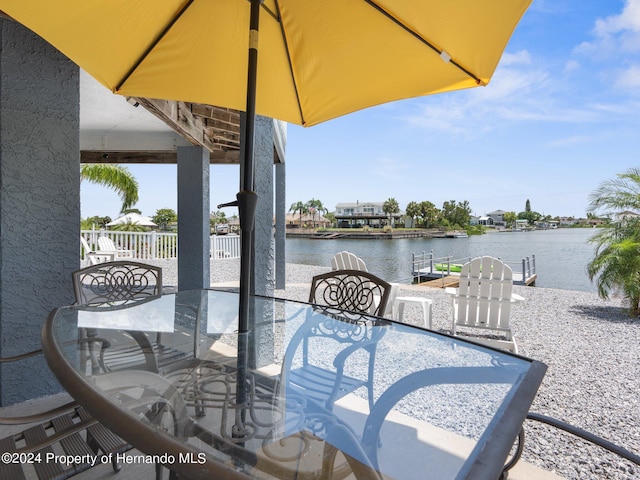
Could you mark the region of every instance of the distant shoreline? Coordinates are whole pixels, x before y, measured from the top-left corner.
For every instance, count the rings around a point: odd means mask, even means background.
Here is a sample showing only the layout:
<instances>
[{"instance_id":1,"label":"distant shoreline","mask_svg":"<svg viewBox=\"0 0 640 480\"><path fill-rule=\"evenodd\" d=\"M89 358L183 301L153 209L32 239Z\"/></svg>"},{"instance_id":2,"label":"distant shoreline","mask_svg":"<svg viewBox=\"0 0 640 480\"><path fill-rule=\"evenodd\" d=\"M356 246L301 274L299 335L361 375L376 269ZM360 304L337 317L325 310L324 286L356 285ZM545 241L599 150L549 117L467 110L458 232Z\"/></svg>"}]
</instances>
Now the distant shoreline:
<instances>
[{"instance_id":1,"label":"distant shoreline","mask_svg":"<svg viewBox=\"0 0 640 480\"><path fill-rule=\"evenodd\" d=\"M447 232L442 230L430 229L396 229L386 232L379 229L368 231L357 231L353 232L349 231L286 231L286 238L332 239L356 239L360 240L395 239L420 238L454 238L460 231L453 231Z\"/></svg>"}]
</instances>

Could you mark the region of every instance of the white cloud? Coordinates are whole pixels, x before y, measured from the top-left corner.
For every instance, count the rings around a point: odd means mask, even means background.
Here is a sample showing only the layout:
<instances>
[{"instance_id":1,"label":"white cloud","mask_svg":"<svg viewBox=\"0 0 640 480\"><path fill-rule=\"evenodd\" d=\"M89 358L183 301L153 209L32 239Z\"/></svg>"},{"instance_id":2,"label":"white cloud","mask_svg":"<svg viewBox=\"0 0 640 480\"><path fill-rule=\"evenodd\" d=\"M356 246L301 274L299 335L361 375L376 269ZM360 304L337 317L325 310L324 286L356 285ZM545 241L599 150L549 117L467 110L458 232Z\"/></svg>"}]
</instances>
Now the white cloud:
<instances>
[{"instance_id":1,"label":"white cloud","mask_svg":"<svg viewBox=\"0 0 640 480\"><path fill-rule=\"evenodd\" d=\"M584 135L577 135L575 136L562 138L551 142L547 143L547 146L552 147L569 147L577 145L590 143L593 139L592 137Z\"/></svg>"},{"instance_id":2,"label":"white cloud","mask_svg":"<svg viewBox=\"0 0 640 480\"><path fill-rule=\"evenodd\" d=\"M640 109L640 103L637 101L630 101L623 104L617 103L595 103L590 106L593 110L609 113L617 115L631 115L635 117Z\"/></svg>"},{"instance_id":3,"label":"white cloud","mask_svg":"<svg viewBox=\"0 0 640 480\"><path fill-rule=\"evenodd\" d=\"M581 66L579 62L575 60L570 60L566 62L566 63L563 70L563 73L568 74L566 73L571 73L580 69L580 65Z\"/></svg>"},{"instance_id":4,"label":"white cloud","mask_svg":"<svg viewBox=\"0 0 640 480\"><path fill-rule=\"evenodd\" d=\"M528 65L531 64L531 57L530 53L526 50L521 50L513 54L505 52L502 57L500 61L500 65L505 66L516 64L524 64Z\"/></svg>"},{"instance_id":5,"label":"white cloud","mask_svg":"<svg viewBox=\"0 0 640 480\"><path fill-rule=\"evenodd\" d=\"M625 5L621 14L608 17L604 19L598 19L594 28L595 34L599 37L604 37L622 32L627 30L640 33L640 0L627 0Z\"/></svg>"},{"instance_id":6,"label":"white cloud","mask_svg":"<svg viewBox=\"0 0 640 480\"><path fill-rule=\"evenodd\" d=\"M373 167L373 172L375 175L390 181L397 180L403 178L403 173L407 167L407 163L396 158L382 157L375 160Z\"/></svg>"},{"instance_id":7,"label":"white cloud","mask_svg":"<svg viewBox=\"0 0 640 480\"><path fill-rule=\"evenodd\" d=\"M425 128L432 132L443 132L473 138L497 127L500 120L507 121L521 120L532 121L582 122L594 119L594 113L582 108L567 108L562 101L562 85L555 81L547 70L525 63L519 68L515 62L511 66L499 66L489 86L474 89L467 92L456 92L455 95L431 97L420 102L423 110L404 119L412 125Z\"/></svg>"},{"instance_id":8,"label":"white cloud","mask_svg":"<svg viewBox=\"0 0 640 480\"><path fill-rule=\"evenodd\" d=\"M634 65L619 73L617 77L615 82L615 86L622 88L637 89L640 85L640 65Z\"/></svg>"},{"instance_id":9,"label":"white cloud","mask_svg":"<svg viewBox=\"0 0 640 480\"><path fill-rule=\"evenodd\" d=\"M593 30L594 40L589 42L583 42L576 47L575 53L581 55L588 55L598 60L610 60L618 58L626 54L632 54L640 52L640 0L627 0L621 13L604 18L596 20Z\"/></svg>"},{"instance_id":10,"label":"white cloud","mask_svg":"<svg viewBox=\"0 0 640 480\"><path fill-rule=\"evenodd\" d=\"M519 122L536 122L574 124L601 123L604 131L615 117L629 116L628 104L636 98L640 84L640 63L635 56L626 54L633 50L640 52L640 0L627 0L620 14L594 20L591 41L582 43L574 49L572 58L556 59L551 52L539 52L525 48L515 52L505 52L488 86L433 96L418 100L412 104L417 108L403 118L405 122L426 132L426 136L448 135L461 142L477 139L486 133ZM566 135L566 139L556 141L557 146L583 142L584 138Z\"/></svg>"}]
</instances>

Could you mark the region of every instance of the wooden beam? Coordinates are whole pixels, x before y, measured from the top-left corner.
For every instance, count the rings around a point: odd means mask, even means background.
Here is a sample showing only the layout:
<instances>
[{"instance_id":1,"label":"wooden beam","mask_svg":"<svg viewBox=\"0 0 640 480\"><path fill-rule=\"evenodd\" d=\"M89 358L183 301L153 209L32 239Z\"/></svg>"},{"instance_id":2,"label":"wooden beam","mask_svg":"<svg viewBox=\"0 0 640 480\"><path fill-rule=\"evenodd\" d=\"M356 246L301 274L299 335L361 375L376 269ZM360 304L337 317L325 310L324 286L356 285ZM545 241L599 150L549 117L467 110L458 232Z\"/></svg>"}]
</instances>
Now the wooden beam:
<instances>
[{"instance_id":1,"label":"wooden beam","mask_svg":"<svg viewBox=\"0 0 640 480\"><path fill-rule=\"evenodd\" d=\"M102 163L125 164L177 164L177 154L175 150L169 151L100 151L82 150L80 159L81 163ZM210 153L210 164L239 164L239 151L230 149L226 151L220 150L216 150Z\"/></svg>"},{"instance_id":2,"label":"wooden beam","mask_svg":"<svg viewBox=\"0 0 640 480\"><path fill-rule=\"evenodd\" d=\"M193 113L205 118L227 124L234 130L239 133L240 123L240 111L232 110L227 108L201 104L192 104L192 109Z\"/></svg>"},{"instance_id":3,"label":"wooden beam","mask_svg":"<svg viewBox=\"0 0 640 480\"><path fill-rule=\"evenodd\" d=\"M200 145L211 152L228 147L240 148L240 114L231 110L223 109L219 112L213 107L206 105L200 105L182 102L144 98L133 99L165 123L188 141L196 145ZM215 136L231 131L237 135L229 144L221 145L215 141ZM207 125L207 121L212 116L220 119L218 125ZM233 124L237 116L237 127ZM201 114L207 114L206 118Z\"/></svg>"}]
</instances>

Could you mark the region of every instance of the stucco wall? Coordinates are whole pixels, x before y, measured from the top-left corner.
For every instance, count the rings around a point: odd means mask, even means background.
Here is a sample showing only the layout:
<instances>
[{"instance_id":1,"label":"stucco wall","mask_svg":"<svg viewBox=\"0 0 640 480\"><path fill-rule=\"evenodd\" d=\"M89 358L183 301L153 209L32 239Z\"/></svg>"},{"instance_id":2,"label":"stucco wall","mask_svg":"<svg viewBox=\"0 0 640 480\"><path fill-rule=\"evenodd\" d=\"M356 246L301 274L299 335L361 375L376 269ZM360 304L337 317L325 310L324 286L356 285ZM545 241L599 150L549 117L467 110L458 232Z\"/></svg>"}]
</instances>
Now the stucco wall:
<instances>
[{"instance_id":1,"label":"stucco wall","mask_svg":"<svg viewBox=\"0 0 640 480\"><path fill-rule=\"evenodd\" d=\"M275 277L274 218L274 173L273 120L267 117L257 116L256 121L254 150L255 164L255 190L258 196L258 203L256 213L254 241L255 249L254 272L255 290L256 294L269 296L273 295L275 283Z\"/></svg>"},{"instance_id":2,"label":"stucco wall","mask_svg":"<svg viewBox=\"0 0 640 480\"><path fill-rule=\"evenodd\" d=\"M194 146L190 147L178 147L177 155L178 227L178 286L180 290L206 288L210 287L210 227L209 220L210 198L210 178L209 153L202 147Z\"/></svg>"},{"instance_id":3,"label":"stucco wall","mask_svg":"<svg viewBox=\"0 0 640 480\"><path fill-rule=\"evenodd\" d=\"M44 41L16 23L0 19L0 245L0 356L7 356L39 348L41 328L50 310L56 306L73 303L73 294L70 273L79 267L79 69ZM22 362L19 367L3 365L0 369L0 405L6 405L58 391L60 387L47 367L43 356Z\"/></svg>"}]
</instances>

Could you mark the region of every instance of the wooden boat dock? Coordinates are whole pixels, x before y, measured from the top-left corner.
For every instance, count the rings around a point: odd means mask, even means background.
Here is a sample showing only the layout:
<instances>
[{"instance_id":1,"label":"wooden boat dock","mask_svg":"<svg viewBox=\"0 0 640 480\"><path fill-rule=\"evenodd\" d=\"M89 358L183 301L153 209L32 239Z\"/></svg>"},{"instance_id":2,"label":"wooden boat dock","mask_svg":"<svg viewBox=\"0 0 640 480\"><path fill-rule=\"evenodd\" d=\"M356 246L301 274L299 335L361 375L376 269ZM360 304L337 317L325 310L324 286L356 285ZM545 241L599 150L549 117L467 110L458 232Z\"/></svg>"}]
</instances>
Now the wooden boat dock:
<instances>
[{"instance_id":1,"label":"wooden boat dock","mask_svg":"<svg viewBox=\"0 0 640 480\"><path fill-rule=\"evenodd\" d=\"M457 287L459 283L459 272L453 271L462 264L467 263L471 258L455 259L451 257L435 257L432 252L427 253L423 252L422 254L413 254L412 268L414 283L425 286L435 288ZM518 262L503 261L511 267L513 272L513 283L517 285L534 286L537 278L535 267L535 254L530 257L526 257Z\"/></svg>"},{"instance_id":2,"label":"wooden boat dock","mask_svg":"<svg viewBox=\"0 0 640 480\"><path fill-rule=\"evenodd\" d=\"M435 288L441 288L454 287L454 288L459 286L459 276L450 275L442 277L424 281L418 283L418 285L426 287Z\"/></svg>"}]
</instances>

